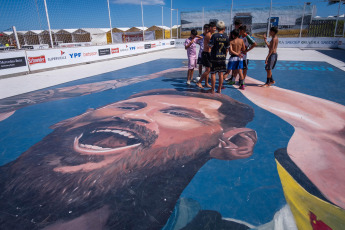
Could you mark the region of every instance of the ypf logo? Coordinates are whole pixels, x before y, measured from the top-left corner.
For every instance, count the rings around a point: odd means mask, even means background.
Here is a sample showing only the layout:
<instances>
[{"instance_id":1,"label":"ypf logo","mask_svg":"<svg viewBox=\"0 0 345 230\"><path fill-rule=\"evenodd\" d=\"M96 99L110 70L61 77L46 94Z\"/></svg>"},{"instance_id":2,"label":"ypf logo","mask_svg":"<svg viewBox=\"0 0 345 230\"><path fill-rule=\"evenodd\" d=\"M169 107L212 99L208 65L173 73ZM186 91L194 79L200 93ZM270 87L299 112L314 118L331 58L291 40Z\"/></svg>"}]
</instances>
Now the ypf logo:
<instances>
[{"instance_id":1,"label":"ypf logo","mask_svg":"<svg viewBox=\"0 0 345 230\"><path fill-rule=\"evenodd\" d=\"M69 55L72 59L75 58L81 57L81 53L71 53L73 54L69 54Z\"/></svg>"},{"instance_id":2,"label":"ypf logo","mask_svg":"<svg viewBox=\"0 0 345 230\"><path fill-rule=\"evenodd\" d=\"M130 50L135 50L137 48L135 47L129 47Z\"/></svg>"}]
</instances>

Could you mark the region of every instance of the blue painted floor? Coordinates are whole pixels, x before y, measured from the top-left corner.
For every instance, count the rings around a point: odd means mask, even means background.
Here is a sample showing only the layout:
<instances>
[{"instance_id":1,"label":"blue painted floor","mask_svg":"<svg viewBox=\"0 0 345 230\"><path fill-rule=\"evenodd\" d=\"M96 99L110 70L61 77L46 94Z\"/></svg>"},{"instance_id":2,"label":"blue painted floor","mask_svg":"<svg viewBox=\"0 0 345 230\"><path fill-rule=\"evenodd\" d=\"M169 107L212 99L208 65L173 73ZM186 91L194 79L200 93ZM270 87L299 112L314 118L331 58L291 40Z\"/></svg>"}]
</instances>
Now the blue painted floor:
<instances>
[{"instance_id":1,"label":"blue painted floor","mask_svg":"<svg viewBox=\"0 0 345 230\"><path fill-rule=\"evenodd\" d=\"M49 154L49 146L42 152L36 151L34 157L27 156L35 144L44 142L46 136L50 134L55 135L51 126L61 121L78 116L91 108L96 109L115 102L125 100L134 94L155 89L175 89L181 92L197 89L193 86L188 88L185 83L186 72L164 74L160 77L120 87L86 95L71 94L62 99L50 101L37 101L19 109L10 117L0 122L0 172L4 173L0 178L0 191L4 191L0 195L0 229L39 229L45 227L51 227L78 219L79 222L73 222L71 226L78 226L81 222L90 223L79 217L96 210L101 210L97 215L103 217L93 227L107 226L113 230L120 226L131 226L126 229L175 229L191 224L194 218L201 213L207 217L200 218L200 222L208 218L231 218L248 224L239 224L239 222L225 223L218 221L216 226L231 226L235 229L247 229L251 226L259 226L271 221L276 213L286 205L286 201L278 174L274 155L274 151L286 147L294 131L293 127L278 117L252 103L236 89L229 86L222 93L253 108L255 116L246 127L256 131L258 139L251 157L232 161L213 159L207 160L194 175L189 175L192 179L184 187L177 189L175 196L179 197L179 201L174 201L172 206L167 205L160 216L151 215L148 210L153 210L153 206L165 205L165 195L174 191L174 186L184 174L171 175L176 179L169 189L169 180L159 179L144 191L151 194L150 203L144 201L145 194L136 194L136 206L143 209L143 213L125 212L130 202L125 195L110 196L112 189L107 190L107 194L96 195L86 201L71 206L72 213L67 212L66 206L58 208L60 204L46 202L44 208L37 208L40 192L27 185L28 194L8 199L6 191L16 190L15 179L26 168L17 160L22 155L28 164L35 165L35 158L43 157L45 164L49 164L50 160L42 155ZM344 72L326 63L316 62L279 61L273 73L277 86L328 100L345 105L345 94L342 87L345 83ZM169 69L182 67L184 60L162 59L104 74L51 87L45 90L51 90L85 84L144 76ZM266 78L263 61L251 61L247 75L264 82ZM97 162L102 159L81 158L74 162L74 158L60 160L69 161L71 166L90 160ZM84 189L86 193L103 189L87 183L75 189ZM45 174L50 176L47 180L60 180L59 175L42 170L38 176L44 178ZM64 188L49 182L47 191L64 193ZM116 210L116 218L101 212L106 204L108 209ZM135 188L130 187L122 190L122 194L137 192ZM149 220L137 224L135 219L144 215ZM125 214L132 213L131 217L121 219L121 209ZM96 175L110 177L105 170ZM75 191L66 189L67 193L60 197L71 195ZM0 105L8 105L8 99L2 99ZM135 181L134 185L145 183L144 179ZM62 137L54 136L57 142ZM181 215L186 217L184 221L180 219ZM12 101L19 100L17 95ZM15 207L6 210L3 207ZM27 209L32 209L31 215ZM86 180L86 176L80 177ZM165 188L161 191L155 190ZM64 148L59 146L59 150ZM67 176L63 179L68 180Z\"/></svg>"}]
</instances>

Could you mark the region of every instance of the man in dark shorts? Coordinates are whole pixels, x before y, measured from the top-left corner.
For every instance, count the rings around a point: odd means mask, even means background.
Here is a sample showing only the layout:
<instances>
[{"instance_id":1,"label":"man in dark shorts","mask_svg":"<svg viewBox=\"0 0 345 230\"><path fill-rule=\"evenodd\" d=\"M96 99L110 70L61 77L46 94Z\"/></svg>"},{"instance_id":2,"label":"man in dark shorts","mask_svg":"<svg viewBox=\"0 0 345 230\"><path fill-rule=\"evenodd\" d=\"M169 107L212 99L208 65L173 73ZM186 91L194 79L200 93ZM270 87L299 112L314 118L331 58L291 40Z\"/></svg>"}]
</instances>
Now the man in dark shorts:
<instances>
[{"instance_id":1,"label":"man in dark shorts","mask_svg":"<svg viewBox=\"0 0 345 230\"><path fill-rule=\"evenodd\" d=\"M226 72L226 59L227 53L229 46L229 41L228 36L224 34L225 30L225 23L222 21L218 21L216 26L218 31L218 33L213 34L210 41L209 45L211 48L211 69L210 74L211 72L212 86L210 92L213 93L215 92L216 74L217 73L218 73L219 79L219 84L217 92L221 93L222 86L223 82L223 73Z\"/></svg>"},{"instance_id":2,"label":"man in dark shorts","mask_svg":"<svg viewBox=\"0 0 345 230\"><path fill-rule=\"evenodd\" d=\"M211 87L208 83L208 78L210 73L211 61L211 57L210 53L211 51L211 47L209 47L209 43L212 35L215 31L216 29L216 25L212 22L208 25L210 26L208 31L204 37L204 48L202 54L202 64L205 68L205 71L198 82L196 84L198 87L203 88L204 88L201 83L205 78L205 87Z\"/></svg>"},{"instance_id":3,"label":"man in dark shorts","mask_svg":"<svg viewBox=\"0 0 345 230\"><path fill-rule=\"evenodd\" d=\"M198 42L196 42L200 47L200 48L198 56L197 62L199 69L199 75L196 81L195 82L199 81L201 77L202 73L203 62L202 61L202 54L204 47L204 38L208 32L210 27L209 24L205 24L203 28L203 33L200 35L202 38L196 41Z\"/></svg>"},{"instance_id":4,"label":"man in dark shorts","mask_svg":"<svg viewBox=\"0 0 345 230\"><path fill-rule=\"evenodd\" d=\"M264 35L264 40L269 49L269 53L265 61L266 66L265 67L267 74L267 80L263 87L268 87L275 83L275 82L272 76L272 71L274 68L276 64L278 56L277 53L277 49L279 41L278 38L277 34L278 32L278 28L276 27L272 27L270 30L269 34L272 38L272 39L268 44L266 35Z\"/></svg>"},{"instance_id":5,"label":"man in dark shorts","mask_svg":"<svg viewBox=\"0 0 345 230\"><path fill-rule=\"evenodd\" d=\"M234 23L235 28L233 29L235 30L239 30L239 29L242 25L242 21L238 19L236 19ZM230 79L225 80L227 81L231 84L235 84L234 82L236 77L234 73L232 71ZM231 71L232 70L228 70L224 75L224 79L226 79L230 73ZM229 37L229 41L232 41L233 39L232 31L230 33Z\"/></svg>"}]
</instances>

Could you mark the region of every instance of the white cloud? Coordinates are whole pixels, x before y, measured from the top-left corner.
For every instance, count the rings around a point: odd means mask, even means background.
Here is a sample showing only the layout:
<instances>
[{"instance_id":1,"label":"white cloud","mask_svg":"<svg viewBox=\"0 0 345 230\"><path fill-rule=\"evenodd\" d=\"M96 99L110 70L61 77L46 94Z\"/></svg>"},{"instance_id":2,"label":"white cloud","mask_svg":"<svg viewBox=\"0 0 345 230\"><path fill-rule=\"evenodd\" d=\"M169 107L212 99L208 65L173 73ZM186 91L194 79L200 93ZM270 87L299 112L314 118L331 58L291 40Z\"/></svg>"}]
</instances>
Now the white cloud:
<instances>
[{"instance_id":1,"label":"white cloud","mask_svg":"<svg viewBox=\"0 0 345 230\"><path fill-rule=\"evenodd\" d=\"M141 4L141 0L113 0L112 3L117 4L132 4L139 5ZM165 5L164 0L142 0L144 6L145 5Z\"/></svg>"}]
</instances>

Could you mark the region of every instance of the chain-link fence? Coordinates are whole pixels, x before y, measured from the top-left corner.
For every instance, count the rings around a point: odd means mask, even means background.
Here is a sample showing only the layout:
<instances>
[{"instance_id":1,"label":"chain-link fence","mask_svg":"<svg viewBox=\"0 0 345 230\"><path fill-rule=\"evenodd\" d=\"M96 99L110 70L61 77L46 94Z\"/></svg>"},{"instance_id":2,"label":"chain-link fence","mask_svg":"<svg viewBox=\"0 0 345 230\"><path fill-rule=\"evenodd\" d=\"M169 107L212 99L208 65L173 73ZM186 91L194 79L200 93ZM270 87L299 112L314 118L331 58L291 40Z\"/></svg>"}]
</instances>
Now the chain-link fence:
<instances>
[{"instance_id":1,"label":"chain-link fence","mask_svg":"<svg viewBox=\"0 0 345 230\"><path fill-rule=\"evenodd\" d=\"M88 0L82 1L74 0L64 1L42 0L13 1L9 0L2 0L0 12L0 50L5 50L19 48L34 49L38 48L87 46L117 43L124 43L137 41L188 37L191 29L196 29L201 33L203 24L213 21L222 20L226 22L228 34L233 28L232 24L237 19L241 20L247 27L248 31L259 43L263 42L262 38L271 26L279 26L279 37L325 37L344 36L345 26L344 19L345 8L344 1L334 1L337 6L337 12L334 12L333 17L318 17L316 5L306 2L292 5L288 0L283 3L276 1L270 6L267 2L248 5L238 4L239 3L217 6L217 5L194 8L183 8L177 9L168 5L170 1L164 5L126 4L126 0L106 0L94 1ZM134 1L138 4L146 1ZM13 26L17 29L15 33Z\"/></svg>"},{"instance_id":2,"label":"chain-link fence","mask_svg":"<svg viewBox=\"0 0 345 230\"><path fill-rule=\"evenodd\" d=\"M114 43L123 43L150 40L175 38L179 38L180 33L179 16L178 10L167 6L151 5L140 4L144 1L137 1L138 4L126 4L126 1L118 0L104 0L96 1L86 0L82 2L77 0L62 1L44 0L31 0L18 2L14 2L10 0L3 0L0 12L0 50L6 50L19 48L34 49L40 49L52 47L70 47L81 46L102 45Z\"/></svg>"},{"instance_id":3,"label":"chain-link fence","mask_svg":"<svg viewBox=\"0 0 345 230\"><path fill-rule=\"evenodd\" d=\"M273 3L271 6L266 4L260 4L244 5L236 4L224 6L220 6L192 8L181 9L181 38L189 37L191 29L197 29L198 33L202 33L202 28L204 24L221 20L227 24L226 31L228 34L234 27L233 25L235 20L240 20L247 28L248 32L256 39L257 43L263 43L263 37L272 26L277 26L279 30L279 37L325 37L344 36L344 22L345 2L339 2L338 12L334 12L334 15L330 17L321 17L317 16L317 7L311 3L307 2L293 5L288 5L285 3Z\"/></svg>"}]
</instances>

